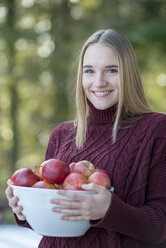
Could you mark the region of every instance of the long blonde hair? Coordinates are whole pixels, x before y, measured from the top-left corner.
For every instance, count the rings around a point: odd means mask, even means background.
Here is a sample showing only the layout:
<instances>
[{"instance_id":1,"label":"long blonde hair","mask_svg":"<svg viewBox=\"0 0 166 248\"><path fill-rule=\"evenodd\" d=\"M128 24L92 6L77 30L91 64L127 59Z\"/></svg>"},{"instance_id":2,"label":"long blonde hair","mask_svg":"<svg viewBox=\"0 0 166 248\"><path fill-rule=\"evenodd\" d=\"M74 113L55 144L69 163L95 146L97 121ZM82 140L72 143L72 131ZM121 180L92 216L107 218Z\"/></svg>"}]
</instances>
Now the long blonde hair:
<instances>
[{"instance_id":1,"label":"long blonde hair","mask_svg":"<svg viewBox=\"0 0 166 248\"><path fill-rule=\"evenodd\" d=\"M119 79L120 77L119 86L119 97L118 104L115 121L114 122L112 137L114 142L116 141L116 137L118 128L119 121L122 113L122 110L128 113L135 115L139 115L152 112L152 110L147 101L145 96L139 71L134 52L132 47L129 41L120 33L112 29L106 30L100 30L91 35L84 45L81 51L80 56L78 70L76 90L76 105L77 111L76 124L77 128L76 139L76 145L78 149L82 148L86 138L87 123L87 119L89 114L89 108L82 84L82 72L84 55L88 47L94 44L99 43L108 46L113 49L116 55L118 60L119 72Z\"/></svg>"}]
</instances>

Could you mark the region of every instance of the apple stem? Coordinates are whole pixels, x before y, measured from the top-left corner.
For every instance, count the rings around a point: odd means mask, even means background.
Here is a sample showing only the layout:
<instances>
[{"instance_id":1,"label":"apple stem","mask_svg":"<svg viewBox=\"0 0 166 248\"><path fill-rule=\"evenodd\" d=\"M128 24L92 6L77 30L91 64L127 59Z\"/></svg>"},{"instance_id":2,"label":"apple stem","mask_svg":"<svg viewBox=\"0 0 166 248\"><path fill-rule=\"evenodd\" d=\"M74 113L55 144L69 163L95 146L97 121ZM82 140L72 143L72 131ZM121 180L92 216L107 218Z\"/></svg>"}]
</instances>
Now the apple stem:
<instances>
[{"instance_id":1,"label":"apple stem","mask_svg":"<svg viewBox=\"0 0 166 248\"><path fill-rule=\"evenodd\" d=\"M34 171L37 171L38 166L36 164L35 167Z\"/></svg>"}]
</instances>

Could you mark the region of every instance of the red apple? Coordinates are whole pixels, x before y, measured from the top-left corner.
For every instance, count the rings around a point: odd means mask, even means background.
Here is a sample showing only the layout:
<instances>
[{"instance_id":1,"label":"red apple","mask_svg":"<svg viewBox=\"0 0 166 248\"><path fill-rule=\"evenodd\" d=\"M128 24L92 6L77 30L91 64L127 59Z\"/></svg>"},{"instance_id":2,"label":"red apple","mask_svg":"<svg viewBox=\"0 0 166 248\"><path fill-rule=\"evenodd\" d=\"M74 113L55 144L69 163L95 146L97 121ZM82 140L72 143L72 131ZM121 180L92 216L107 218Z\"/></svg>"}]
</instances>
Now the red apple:
<instances>
[{"instance_id":1,"label":"red apple","mask_svg":"<svg viewBox=\"0 0 166 248\"><path fill-rule=\"evenodd\" d=\"M104 173L100 171L97 171L93 173L88 179L88 180L90 183L94 183L105 187L108 189L110 189L111 185L111 181L109 177L109 176Z\"/></svg>"},{"instance_id":2,"label":"red apple","mask_svg":"<svg viewBox=\"0 0 166 248\"><path fill-rule=\"evenodd\" d=\"M83 190L81 186L81 185L89 183L87 179L84 175L77 173L70 173L65 179L63 183L63 189L68 190Z\"/></svg>"},{"instance_id":3,"label":"red apple","mask_svg":"<svg viewBox=\"0 0 166 248\"><path fill-rule=\"evenodd\" d=\"M22 168L18 170L12 175L11 180L12 181L14 185L21 186L30 187L35 183L38 181L40 181L40 178L29 168Z\"/></svg>"},{"instance_id":4,"label":"red apple","mask_svg":"<svg viewBox=\"0 0 166 248\"><path fill-rule=\"evenodd\" d=\"M104 169L96 168L95 171L97 172L101 172L105 173L108 177L110 177L109 173L105 170Z\"/></svg>"},{"instance_id":5,"label":"red apple","mask_svg":"<svg viewBox=\"0 0 166 248\"><path fill-rule=\"evenodd\" d=\"M50 183L57 184L62 184L65 178L70 172L68 164L64 162L57 159L49 159L43 163L42 170L42 178L48 182Z\"/></svg>"},{"instance_id":6,"label":"red apple","mask_svg":"<svg viewBox=\"0 0 166 248\"><path fill-rule=\"evenodd\" d=\"M73 162L69 164L70 173L73 173L74 172L74 168L76 164L76 162Z\"/></svg>"},{"instance_id":7,"label":"red apple","mask_svg":"<svg viewBox=\"0 0 166 248\"><path fill-rule=\"evenodd\" d=\"M77 162L74 168L74 172L79 173L83 175L87 178L93 173L95 172L95 167L91 162L84 160L83 161L79 161L78 164Z\"/></svg>"},{"instance_id":8,"label":"red apple","mask_svg":"<svg viewBox=\"0 0 166 248\"><path fill-rule=\"evenodd\" d=\"M32 185L33 188L38 188L51 189L55 189L55 188L54 184L49 183L44 180L43 181L39 181Z\"/></svg>"}]
</instances>

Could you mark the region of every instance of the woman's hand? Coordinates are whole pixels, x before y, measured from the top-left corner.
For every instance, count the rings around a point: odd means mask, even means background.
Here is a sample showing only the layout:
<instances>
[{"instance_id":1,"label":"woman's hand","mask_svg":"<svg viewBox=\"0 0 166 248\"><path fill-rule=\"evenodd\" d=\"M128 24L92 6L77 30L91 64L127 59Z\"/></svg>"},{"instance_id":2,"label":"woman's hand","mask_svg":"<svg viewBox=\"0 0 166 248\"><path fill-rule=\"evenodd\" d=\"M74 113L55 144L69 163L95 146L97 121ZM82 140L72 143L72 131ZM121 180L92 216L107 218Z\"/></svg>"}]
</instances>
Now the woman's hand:
<instances>
[{"instance_id":1,"label":"woman's hand","mask_svg":"<svg viewBox=\"0 0 166 248\"><path fill-rule=\"evenodd\" d=\"M14 196L13 193L12 187L10 185L12 184L10 178L7 182L8 186L5 192L9 203L9 205L12 209L13 213L15 213L18 219L22 221L26 220L25 216L22 214L22 210L23 210L22 206L18 205L18 199L19 201L18 197Z\"/></svg>"},{"instance_id":2,"label":"woman's hand","mask_svg":"<svg viewBox=\"0 0 166 248\"><path fill-rule=\"evenodd\" d=\"M71 190L60 190L57 192L61 195L68 197L72 199L72 201L65 200L61 199L51 199L50 202L57 205L61 205L59 206L53 206L52 211L64 214L61 218L61 219L66 220L78 221L79 220L95 220L103 218L107 211L110 205L111 201L111 192L106 189L105 187L91 183L83 186L84 189L88 191L93 191L93 193L91 194L81 194L74 192L69 191Z\"/></svg>"}]
</instances>

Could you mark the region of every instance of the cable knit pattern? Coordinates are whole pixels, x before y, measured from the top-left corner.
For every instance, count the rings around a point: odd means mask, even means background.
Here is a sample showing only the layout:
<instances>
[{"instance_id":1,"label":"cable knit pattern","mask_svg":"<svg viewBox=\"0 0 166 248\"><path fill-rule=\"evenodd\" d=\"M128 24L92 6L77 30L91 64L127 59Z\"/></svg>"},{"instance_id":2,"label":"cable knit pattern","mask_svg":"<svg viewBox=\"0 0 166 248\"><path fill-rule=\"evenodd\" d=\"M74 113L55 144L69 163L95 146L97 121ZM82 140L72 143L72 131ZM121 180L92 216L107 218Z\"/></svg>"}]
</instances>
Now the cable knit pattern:
<instances>
[{"instance_id":1,"label":"cable knit pattern","mask_svg":"<svg viewBox=\"0 0 166 248\"><path fill-rule=\"evenodd\" d=\"M131 120L126 123L121 123L116 142L112 145L112 131L116 108L116 106L103 111L98 110L91 106L91 113L88 126L86 142L83 149L78 150L75 145L75 129L72 122L65 122L59 125L52 131L46 153L45 159L57 158L70 164L72 161L89 160L97 167L107 170L111 177L112 185L115 189L109 209L103 219L95 221L90 221L91 227L85 235L73 238L45 237L44 236L38 248L131 248L166 248L166 116L163 114L155 113L147 114L143 116L135 121ZM18 225L26 224L17 220Z\"/></svg>"}]
</instances>

